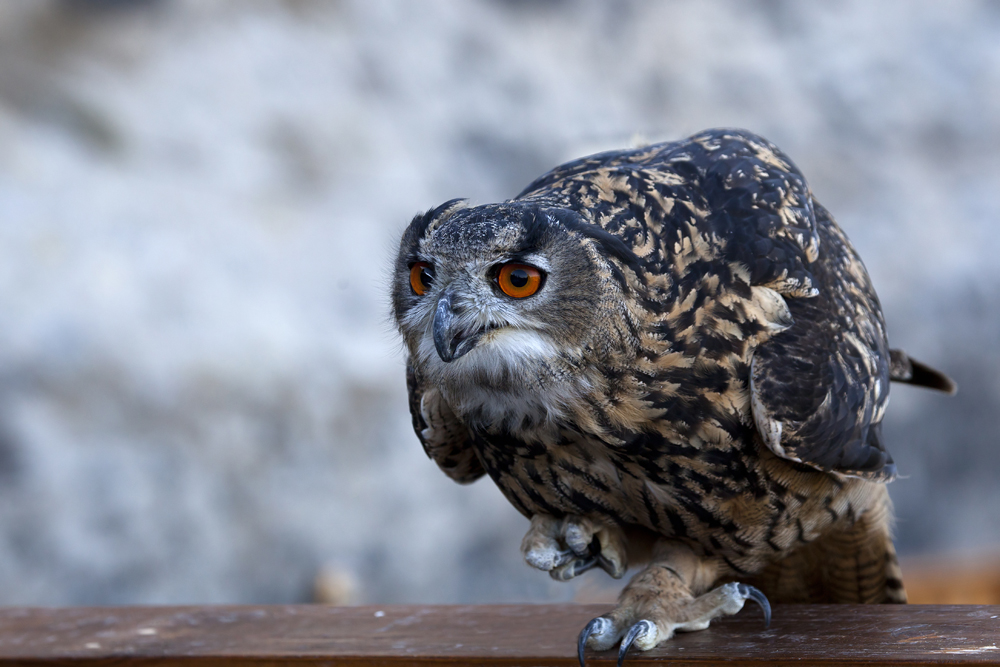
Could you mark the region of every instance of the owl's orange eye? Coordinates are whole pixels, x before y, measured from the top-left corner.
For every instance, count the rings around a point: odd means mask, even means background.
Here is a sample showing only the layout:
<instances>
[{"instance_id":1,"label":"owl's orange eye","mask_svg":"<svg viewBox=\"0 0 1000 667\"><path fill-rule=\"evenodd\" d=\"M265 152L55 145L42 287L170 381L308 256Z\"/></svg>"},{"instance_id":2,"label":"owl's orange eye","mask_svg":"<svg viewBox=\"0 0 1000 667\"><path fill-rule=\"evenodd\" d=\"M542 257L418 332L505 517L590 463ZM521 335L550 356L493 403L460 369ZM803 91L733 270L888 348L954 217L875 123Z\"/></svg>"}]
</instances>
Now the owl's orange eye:
<instances>
[{"instance_id":1,"label":"owl's orange eye","mask_svg":"<svg viewBox=\"0 0 1000 667\"><path fill-rule=\"evenodd\" d=\"M429 289L433 281L434 275L433 267L427 263L423 262L417 262L410 268L410 284L412 289L416 295L421 296Z\"/></svg>"},{"instance_id":2,"label":"owl's orange eye","mask_svg":"<svg viewBox=\"0 0 1000 667\"><path fill-rule=\"evenodd\" d=\"M535 294L540 288L542 280L542 272L538 269L529 265L510 263L502 266L497 276L498 285L505 294L514 298L524 298Z\"/></svg>"}]
</instances>

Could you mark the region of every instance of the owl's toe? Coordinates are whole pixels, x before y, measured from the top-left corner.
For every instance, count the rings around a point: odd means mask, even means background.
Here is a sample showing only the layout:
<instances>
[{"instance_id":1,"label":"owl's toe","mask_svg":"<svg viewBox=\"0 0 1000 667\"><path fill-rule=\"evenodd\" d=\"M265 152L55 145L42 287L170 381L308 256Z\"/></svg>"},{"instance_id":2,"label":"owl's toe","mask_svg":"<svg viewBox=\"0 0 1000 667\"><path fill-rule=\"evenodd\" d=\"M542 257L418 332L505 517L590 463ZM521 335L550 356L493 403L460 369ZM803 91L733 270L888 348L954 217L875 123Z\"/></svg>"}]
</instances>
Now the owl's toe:
<instances>
[{"instance_id":1,"label":"owl's toe","mask_svg":"<svg viewBox=\"0 0 1000 667\"><path fill-rule=\"evenodd\" d=\"M575 555L571 552L567 550L561 550L557 548L539 548L526 552L524 555L526 562L533 567L543 571L552 572L569 564L576 559Z\"/></svg>"},{"instance_id":2,"label":"owl's toe","mask_svg":"<svg viewBox=\"0 0 1000 667\"><path fill-rule=\"evenodd\" d=\"M605 650L611 648L619 639L622 635L621 631L617 630L615 624L611 619L604 617L597 617L590 621L581 632L578 638L578 655L580 667L585 667L585 651L588 646L595 650Z\"/></svg>"},{"instance_id":3,"label":"owl's toe","mask_svg":"<svg viewBox=\"0 0 1000 667\"><path fill-rule=\"evenodd\" d=\"M550 572L569 563L578 557L561 543L561 533L562 521L551 516L539 514L533 517L529 529L522 542L522 552L527 563L533 567L541 570Z\"/></svg>"},{"instance_id":4,"label":"owl's toe","mask_svg":"<svg viewBox=\"0 0 1000 667\"><path fill-rule=\"evenodd\" d=\"M568 516L563 522L561 536L566 546L579 556L594 556L597 560L597 565L614 578L622 578L627 568L627 561L624 537L619 527L597 522L586 517Z\"/></svg>"},{"instance_id":5,"label":"owl's toe","mask_svg":"<svg viewBox=\"0 0 1000 667\"><path fill-rule=\"evenodd\" d=\"M596 539L594 527L590 521L583 517L568 517L563 524L563 538L567 546L575 553L581 556L588 555L591 551L593 542Z\"/></svg>"}]
</instances>

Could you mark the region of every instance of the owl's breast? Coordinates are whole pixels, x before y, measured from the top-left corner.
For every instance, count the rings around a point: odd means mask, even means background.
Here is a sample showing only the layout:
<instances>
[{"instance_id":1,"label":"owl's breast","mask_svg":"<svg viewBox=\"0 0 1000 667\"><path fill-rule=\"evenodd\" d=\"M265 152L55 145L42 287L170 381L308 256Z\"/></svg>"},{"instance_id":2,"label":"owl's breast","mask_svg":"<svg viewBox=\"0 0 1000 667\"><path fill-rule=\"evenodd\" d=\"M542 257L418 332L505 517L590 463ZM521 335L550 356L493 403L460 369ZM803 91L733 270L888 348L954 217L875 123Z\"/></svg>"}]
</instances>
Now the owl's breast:
<instances>
[{"instance_id":1,"label":"owl's breast","mask_svg":"<svg viewBox=\"0 0 1000 667\"><path fill-rule=\"evenodd\" d=\"M643 524L628 500L637 478L628 476L622 460L600 443L579 435L564 432L556 443L521 439L508 433L492 434L474 434L474 445L487 472L511 503L527 518L539 513L560 516L572 514L608 517L621 524Z\"/></svg>"},{"instance_id":2,"label":"owl's breast","mask_svg":"<svg viewBox=\"0 0 1000 667\"><path fill-rule=\"evenodd\" d=\"M481 463L507 499L526 517L543 514L559 517L574 515L604 518L623 526L640 527L664 536L683 540L726 560L736 572L750 571L766 557L786 553L816 538L830 524L863 505L871 483L851 479L846 484L826 475L772 456L748 430L744 437L726 447L673 443L649 435L618 451L602 443L567 433L557 445L523 441L508 434L475 434L473 440ZM809 489L809 493L797 493L792 489Z\"/></svg>"}]
</instances>

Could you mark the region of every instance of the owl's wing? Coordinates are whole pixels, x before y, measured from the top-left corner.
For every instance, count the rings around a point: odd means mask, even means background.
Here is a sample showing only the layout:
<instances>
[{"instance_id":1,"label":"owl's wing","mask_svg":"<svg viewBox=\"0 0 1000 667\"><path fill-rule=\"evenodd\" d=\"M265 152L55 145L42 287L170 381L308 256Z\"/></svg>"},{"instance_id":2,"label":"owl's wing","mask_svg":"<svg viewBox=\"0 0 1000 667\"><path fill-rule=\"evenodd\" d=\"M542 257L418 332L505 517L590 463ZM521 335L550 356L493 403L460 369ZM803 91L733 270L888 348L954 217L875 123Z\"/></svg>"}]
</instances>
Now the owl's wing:
<instances>
[{"instance_id":1,"label":"owl's wing","mask_svg":"<svg viewBox=\"0 0 1000 667\"><path fill-rule=\"evenodd\" d=\"M814 303L804 300L788 304L795 322L790 328L764 343L756 350L751 363L751 404L754 421L765 443L776 455L822 469L870 479L892 479L896 467L881 440L881 420L887 403L889 376L883 348L850 334L843 335L821 319L810 318Z\"/></svg>"},{"instance_id":2,"label":"owl's wing","mask_svg":"<svg viewBox=\"0 0 1000 667\"><path fill-rule=\"evenodd\" d=\"M881 421L889 398L890 359L879 305L864 268L846 239L821 207L816 206L821 243L818 261L808 265L816 295L808 298L791 297L786 300L793 324L760 345L753 354L750 373L751 407L755 425L768 447L779 456L825 470L871 479L888 480L895 476L895 466L881 439Z\"/></svg>"},{"instance_id":3,"label":"owl's wing","mask_svg":"<svg viewBox=\"0 0 1000 667\"><path fill-rule=\"evenodd\" d=\"M778 456L825 470L869 478L892 478L896 468L881 442L881 420L888 398L889 358L880 308L862 263L828 213L815 202L800 171L776 146L750 133L736 130L711 130L695 136L673 150L669 163L685 159L697 170L709 213L705 225L717 238L725 239L727 258L749 268L749 284L774 290L787 304L791 325L760 343L752 355L750 374L751 413L764 443Z\"/></svg>"},{"instance_id":4,"label":"owl's wing","mask_svg":"<svg viewBox=\"0 0 1000 667\"><path fill-rule=\"evenodd\" d=\"M468 429L453 412L437 389L426 385L413 367L407 364L407 384L409 396L409 405L414 429L429 458L433 459L444 472L455 481L464 484L473 482L484 475L485 471L472 444Z\"/></svg>"}]
</instances>

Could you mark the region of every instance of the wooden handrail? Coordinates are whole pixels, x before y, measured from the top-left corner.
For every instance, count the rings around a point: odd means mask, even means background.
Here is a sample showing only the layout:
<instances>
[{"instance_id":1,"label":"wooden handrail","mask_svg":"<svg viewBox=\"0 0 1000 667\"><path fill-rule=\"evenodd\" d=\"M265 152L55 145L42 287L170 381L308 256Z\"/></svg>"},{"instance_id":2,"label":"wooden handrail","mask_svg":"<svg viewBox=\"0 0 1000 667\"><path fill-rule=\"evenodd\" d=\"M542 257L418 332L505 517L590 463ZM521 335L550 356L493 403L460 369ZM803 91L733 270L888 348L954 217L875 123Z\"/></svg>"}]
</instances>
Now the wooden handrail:
<instances>
[{"instance_id":1,"label":"wooden handrail","mask_svg":"<svg viewBox=\"0 0 1000 667\"><path fill-rule=\"evenodd\" d=\"M254 665L390 665L576 665L575 639L586 622L609 608L603 605L389 606L337 607L319 605L194 607L0 608L0 661L6 664L143 665ZM1000 664L1000 606L947 606L775 605L772 627L765 631L759 609L746 609L737 616L718 620L706 631L680 635L648 653L630 653L626 665L641 665L666 660L672 667L724 665L936 665L944 663ZM614 652L587 652L588 665L614 665Z\"/></svg>"}]
</instances>

